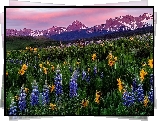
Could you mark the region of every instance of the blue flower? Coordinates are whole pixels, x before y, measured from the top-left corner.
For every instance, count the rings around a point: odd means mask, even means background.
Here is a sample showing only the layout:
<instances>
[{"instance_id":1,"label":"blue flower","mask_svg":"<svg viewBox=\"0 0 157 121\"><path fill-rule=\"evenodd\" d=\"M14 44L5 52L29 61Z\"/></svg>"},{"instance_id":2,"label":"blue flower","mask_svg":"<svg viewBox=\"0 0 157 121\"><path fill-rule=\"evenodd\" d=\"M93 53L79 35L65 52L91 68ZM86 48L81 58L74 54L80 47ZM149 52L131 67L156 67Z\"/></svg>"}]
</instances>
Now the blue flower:
<instances>
[{"instance_id":1,"label":"blue flower","mask_svg":"<svg viewBox=\"0 0 157 121\"><path fill-rule=\"evenodd\" d=\"M57 74L56 72L56 75L54 79L56 82L59 81L63 80L62 79L62 75L58 72Z\"/></svg>"},{"instance_id":2,"label":"blue flower","mask_svg":"<svg viewBox=\"0 0 157 121\"><path fill-rule=\"evenodd\" d=\"M63 93L62 84L62 74L61 74L58 72L57 71L55 78L54 77L55 83L54 81L55 87L55 92L57 96Z\"/></svg>"},{"instance_id":3,"label":"blue flower","mask_svg":"<svg viewBox=\"0 0 157 121\"><path fill-rule=\"evenodd\" d=\"M135 102L135 94L132 92L127 92L127 91L123 94L122 98L123 102L123 105L128 107L134 104Z\"/></svg>"},{"instance_id":4,"label":"blue flower","mask_svg":"<svg viewBox=\"0 0 157 121\"><path fill-rule=\"evenodd\" d=\"M133 80L133 86L132 84L133 88L133 93L137 88L137 81L135 77Z\"/></svg>"},{"instance_id":5,"label":"blue flower","mask_svg":"<svg viewBox=\"0 0 157 121\"><path fill-rule=\"evenodd\" d=\"M77 80L79 76L79 71L77 71L80 69L75 70L72 76L72 78L75 78Z\"/></svg>"},{"instance_id":6,"label":"blue flower","mask_svg":"<svg viewBox=\"0 0 157 121\"><path fill-rule=\"evenodd\" d=\"M22 60L21 59L19 63L20 63L21 66L22 64Z\"/></svg>"},{"instance_id":7,"label":"blue flower","mask_svg":"<svg viewBox=\"0 0 157 121\"><path fill-rule=\"evenodd\" d=\"M153 103L154 101L154 94L153 96L154 92L152 91L154 91L152 87L151 88L151 89L148 93L148 97L149 101Z\"/></svg>"},{"instance_id":8,"label":"blue flower","mask_svg":"<svg viewBox=\"0 0 157 121\"><path fill-rule=\"evenodd\" d=\"M70 82L70 96L71 98L77 96L77 88L78 90L77 86L78 86L75 79L71 79Z\"/></svg>"},{"instance_id":9,"label":"blue flower","mask_svg":"<svg viewBox=\"0 0 157 121\"><path fill-rule=\"evenodd\" d=\"M98 74L97 73L97 67L94 67L94 75Z\"/></svg>"},{"instance_id":10,"label":"blue flower","mask_svg":"<svg viewBox=\"0 0 157 121\"><path fill-rule=\"evenodd\" d=\"M19 60L17 58L15 63L18 64L19 62Z\"/></svg>"},{"instance_id":11,"label":"blue flower","mask_svg":"<svg viewBox=\"0 0 157 121\"><path fill-rule=\"evenodd\" d=\"M31 101L30 102L32 106L35 106L39 104L39 95L38 86L33 86L33 88L30 98Z\"/></svg>"},{"instance_id":12,"label":"blue flower","mask_svg":"<svg viewBox=\"0 0 157 121\"><path fill-rule=\"evenodd\" d=\"M16 115L17 113L17 106L15 106L15 102L12 102L10 106L9 113L9 115Z\"/></svg>"},{"instance_id":13,"label":"blue flower","mask_svg":"<svg viewBox=\"0 0 157 121\"><path fill-rule=\"evenodd\" d=\"M137 90L135 91L137 100L139 102L143 102L144 98L144 91L142 87L144 85L140 84L139 83Z\"/></svg>"},{"instance_id":14,"label":"blue flower","mask_svg":"<svg viewBox=\"0 0 157 121\"><path fill-rule=\"evenodd\" d=\"M21 92L19 96L18 106L20 110L21 111L25 110L26 106L26 94L22 88L21 91Z\"/></svg>"},{"instance_id":15,"label":"blue flower","mask_svg":"<svg viewBox=\"0 0 157 121\"><path fill-rule=\"evenodd\" d=\"M14 60L12 59L11 58L10 63L14 63Z\"/></svg>"},{"instance_id":16,"label":"blue flower","mask_svg":"<svg viewBox=\"0 0 157 121\"><path fill-rule=\"evenodd\" d=\"M88 74L86 78L86 82L88 82L89 84L90 80L90 75Z\"/></svg>"},{"instance_id":17,"label":"blue flower","mask_svg":"<svg viewBox=\"0 0 157 121\"><path fill-rule=\"evenodd\" d=\"M78 71L75 70L73 74L71 79L70 80L70 85L69 83L70 87L70 94L69 94L71 98L77 96L78 85L76 81L77 81L78 77Z\"/></svg>"},{"instance_id":18,"label":"blue flower","mask_svg":"<svg viewBox=\"0 0 157 121\"><path fill-rule=\"evenodd\" d=\"M153 86L154 79L153 78L153 74L151 74L150 77L150 85Z\"/></svg>"},{"instance_id":19,"label":"blue flower","mask_svg":"<svg viewBox=\"0 0 157 121\"><path fill-rule=\"evenodd\" d=\"M45 84L44 87L42 95L42 104L44 105L49 103L49 89Z\"/></svg>"},{"instance_id":20,"label":"blue flower","mask_svg":"<svg viewBox=\"0 0 157 121\"><path fill-rule=\"evenodd\" d=\"M82 76L82 80L85 80L86 76L86 73L83 69Z\"/></svg>"}]
</instances>

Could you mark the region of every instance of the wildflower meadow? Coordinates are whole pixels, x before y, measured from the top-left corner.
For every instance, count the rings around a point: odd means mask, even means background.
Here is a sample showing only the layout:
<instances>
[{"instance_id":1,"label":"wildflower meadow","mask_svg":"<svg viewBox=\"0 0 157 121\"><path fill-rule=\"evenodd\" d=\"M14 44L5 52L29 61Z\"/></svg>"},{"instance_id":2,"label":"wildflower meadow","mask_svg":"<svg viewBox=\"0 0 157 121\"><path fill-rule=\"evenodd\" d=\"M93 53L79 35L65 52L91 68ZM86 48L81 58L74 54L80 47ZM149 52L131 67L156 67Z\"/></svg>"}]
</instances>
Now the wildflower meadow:
<instances>
[{"instance_id":1,"label":"wildflower meadow","mask_svg":"<svg viewBox=\"0 0 157 121\"><path fill-rule=\"evenodd\" d=\"M139 115L137 116L145 115L149 116L154 114L154 89L153 48L154 48L152 34L146 36L142 35L129 37L128 38L122 37L115 40L101 40L101 43L91 43L87 45L82 45L80 44L68 46L53 46L45 48L33 47L28 46L20 50L6 50L6 60L5 91L6 95L5 110L5 115L20 115L24 116L31 115L43 115L41 116L50 115L96 115L94 116L101 115L103 116L108 115L114 116L123 115Z\"/></svg>"}]
</instances>

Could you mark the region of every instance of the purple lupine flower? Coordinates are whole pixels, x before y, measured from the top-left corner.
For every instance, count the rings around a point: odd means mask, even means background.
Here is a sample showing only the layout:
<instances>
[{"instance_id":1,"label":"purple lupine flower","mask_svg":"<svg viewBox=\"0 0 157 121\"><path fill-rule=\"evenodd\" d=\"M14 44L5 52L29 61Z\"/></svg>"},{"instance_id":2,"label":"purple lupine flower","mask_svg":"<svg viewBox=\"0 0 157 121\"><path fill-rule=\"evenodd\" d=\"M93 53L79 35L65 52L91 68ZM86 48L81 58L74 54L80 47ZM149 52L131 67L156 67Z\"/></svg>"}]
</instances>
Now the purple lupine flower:
<instances>
[{"instance_id":1,"label":"purple lupine flower","mask_svg":"<svg viewBox=\"0 0 157 121\"><path fill-rule=\"evenodd\" d=\"M9 115L16 115L17 113L17 106L15 106L9 105L11 106L9 111Z\"/></svg>"},{"instance_id":2,"label":"purple lupine flower","mask_svg":"<svg viewBox=\"0 0 157 121\"><path fill-rule=\"evenodd\" d=\"M137 88L137 81L135 77L133 80L133 86L132 84L133 88L132 86L133 89L133 93Z\"/></svg>"},{"instance_id":3,"label":"purple lupine flower","mask_svg":"<svg viewBox=\"0 0 157 121\"><path fill-rule=\"evenodd\" d=\"M44 85L42 96L42 104L45 105L49 103L49 89L47 85Z\"/></svg>"},{"instance_id":4,"label":"purple lupine flower","mask_svg":"<svg viewBox=\"0 0 157 121\"><path fill-rule=\"evenodd\" d=\"M20 60L19 64L22 65L22 60Z\"/></svg>"},{"instance_id":5,"label":"purple lupine flower","mask_svg":"<svg viewBox=\"0 0 157 121\"><path fill-rule=\"evenodd\" d=\"M23 88L22 87L19 97L18 106L21 112L22 111L26 109L26 94Z\"/></svg>"},{"instance_id":6,"label":"purple lupine flower","mask_svg":"<svg viewBox=\"0 0 157 121\"><path fill-rule=\"evenodd\" d=\"M31 106L35 106L39 104L39 95L38 86L36 84L34 87L33 85L33 89L30 97L31 102L30 100Z\"/></svg>"},{"instance_id":7,"label":"purple lupine flower","mask_svg":"<svg viewBox=\"0 0 157 121\"><path fill-rule=\"evenodd\" d=\"M77 80L79 76L79 72L78 69L79 71L79 67L77 70L75 70L72 76L74 78Z\"/></svg>"},{"instance_id":8,"label":"purple lupine flower","mask_svg":"<svg viewBox=\"0 0 157 121\"><path fill-rule=\"evenodd\" d=\"M94 75L98 74L97 73L97 67L95 65L94 70Z\"/></svg>"},{"instance_id":9,"label":"purple lupine flower","mask_svg":"<svg viewBox=\"0 0 157 121\"><path fill-rule=\"evenodd\" d=\"M154 91L152 86L151 89L148 93L148 98L151 103L155 102L154 101Z\"/></svg>"},{"instance_id":10,"label":"purple lupine flower","mask_svg":"<svg viewBox=\"0 0 157 121\"><path fill-rule=\"evenodd\" d=\"M137 90L135 91L136 97L138 102L143 102L144 98L144 91L142 87L144 85L140 84L139 83Z\"/></svg>"},{"instance_id":11,"label":"purple lupine flower","mask_svg":"<svg viewBox=\"0 0 157 121\"><path fill-rule=\"evenodd\" d=\"M57 70L57 72L55 78L54 77L55 83L54 81L55 87L55 92L57 96L63 93L62 84L62 74L60 74L60 70Z\"/></svg>"},{"instance_id":12,"label":"purple lupine flower","mask_svg":"<svg viewBox=\"0 0 157 121\"><path fill-rule=\"evenodd\" d=\"M134 104L135 102L135 94L133 92L129 92L127 91L123 94L122 98L123 102L123 105L128 107Z\"/></svg>"},{"instance_id":13,"label":"purple lupine flower","mask_svg":"<svg viewBox=\"0 0 157 121\"><path fill-rule=\"evenodd\" d=\"M89 72L86 78L86 82L88 82L89 83L91 78L90 77Z\"/></svg>"},{"instance_id":14,"label":"purple lupine flower","mask_svg":"<svg viewBox=\"0 0 157 121\"><path fill-rule=\"evenodd\" d=\"M153 86L154 78L153 79L153 74L151 74L150 77L150 85Z\"/></svg>"},{"instance_id":15,"label":"purple lupine flower","mask_svg":"<svg viewBox=\"0 0 157 121\"><path fill-rule=\"evenodd\" d=\"M15 106L15 102L12 100L9 111L9 115L12 116L13 115L17 115L17 106Z\"/></svg>"},{"instance_id":16,"label":"purple lupine flower","mask_svg":"<svg viewBox=\"0 0 157 121\"><path fill-rule=\"evenodd\" d=\"M82 80L85 80L86 76L86 73L83 69L82 76Z\"/></svg>"},{"instance_id":17,"label":"purple lupine flower","mask_svg":"<svg viewBox=\"0 0 157 121\"><path fill-rule=\"evenodd\" d=\"M70 96L71 98L77 96L77 84L75 79L71 79L70 82Z\"/></svg>"},{"instance_id":18,"label":"purple lupine flower","mask_svg":"<svg viewBox=\"0 0 157 121\"><path fill-rule=\"evenodd\" d=\"M69 83L70 87L70 93L69 94L72 99L74 97L77 96L78 85L76 81L77 81L78 75L78 71L75 70L73 74L71 79L70 80L70 85Z\"/></svg>"},{"instance_id":19,"label":"purple lupine flower","mask_svg":"<svg viewBox=\"0 0 157 121\"><path fill-rule=\"evenodd\" d=\"M14 63L14 60L12 59L11 58L10 63Z\"/></svg>"},{"instance_id":20,"label":"purple lupine flower","mask_svg":"<svg viewBox=\"0 0 157 121\"><path fill-rule=\"evenodd\" d=\"M15 63L18 64L19 62L19 60L17 58Z\"/></svg>"}]
</instances>

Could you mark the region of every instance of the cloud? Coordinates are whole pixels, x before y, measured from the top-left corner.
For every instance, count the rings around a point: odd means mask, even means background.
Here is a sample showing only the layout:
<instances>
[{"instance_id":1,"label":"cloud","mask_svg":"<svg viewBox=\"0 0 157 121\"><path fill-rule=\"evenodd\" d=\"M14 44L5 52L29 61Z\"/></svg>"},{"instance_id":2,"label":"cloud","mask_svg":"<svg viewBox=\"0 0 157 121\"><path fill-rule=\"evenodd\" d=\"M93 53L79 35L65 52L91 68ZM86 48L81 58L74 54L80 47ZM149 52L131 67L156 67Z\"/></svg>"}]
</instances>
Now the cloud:
<instances>
[{"instance_id":1,"label":"cloud","mask_svg":"<svg viewBox=\"0 0 157 121\"><path fill-rule=\"evenodd\" d=\"M88 26L93 26L97 24L101 24L105 23L106 19L113 18L126 15L129 14L129 15L138 16L143 14L144 13L149 13L153 14L153 9L145 8L68 8L43 8L7 8L6 12L7 28L12 25L13 26L14 24L16 28L19 23L24 27L22 28L29 28L34 29L32 28L39 29L46 29L46 27L59 26L67 27L70 24L75 20L79 20L80 21L84 24Z\"/></svg>"}]
</instances>

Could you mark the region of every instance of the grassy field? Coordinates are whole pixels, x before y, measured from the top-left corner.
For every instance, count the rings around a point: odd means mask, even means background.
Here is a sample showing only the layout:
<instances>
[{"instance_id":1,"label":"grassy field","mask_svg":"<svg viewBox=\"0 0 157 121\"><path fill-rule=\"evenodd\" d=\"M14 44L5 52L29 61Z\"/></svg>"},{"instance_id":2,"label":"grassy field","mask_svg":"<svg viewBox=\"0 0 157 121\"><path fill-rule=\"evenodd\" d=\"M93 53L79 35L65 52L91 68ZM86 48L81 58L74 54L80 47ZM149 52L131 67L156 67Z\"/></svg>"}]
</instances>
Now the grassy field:
<instances>
[{"instance_id":1,"label":"grassy field","mask_svg":"<svg viewBox=\"0 0 157 121\"><path fill-rule=\"evenodd\" d=\"M104 40L102 44L92 44L85 46L75 46L65 47L53 46L50 48L35 48L28 46L32 43L18 41L19 44L14 44L10 42L5 43L7 47L6 56L6 78L5 82L6 90L6 115L113 115L153 115L154 110L153 93L154 88L153 75L153 40L151 35L144 37L132 37L128 39L124 38L114 41L109 42ZM18 47L20 47L19 50L11 50Z\"/></svg>"},{"instance_id":2,"label":"grassy field","mask_svg":"<svg viewBox=\"0 0 157 121\"><path fill-rule=\"evenodd\" d=\"M38 38L22 37L6 37L6 50L20 50L24 49L29 46L34 47L46 47L50 45L52 46L54 45L58 46L59 44L59 42L55 41L45 38Z\"/></svg>"}]
</instances>

